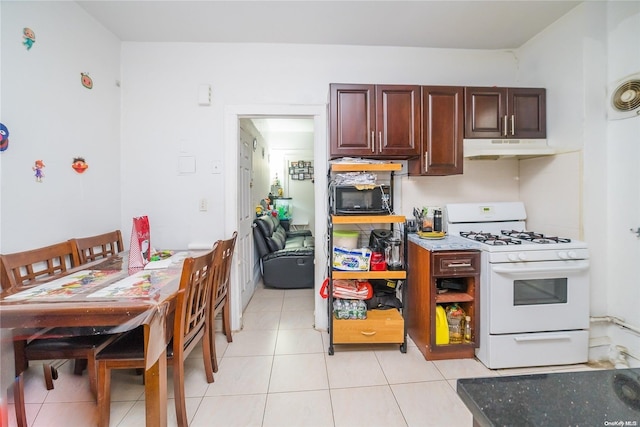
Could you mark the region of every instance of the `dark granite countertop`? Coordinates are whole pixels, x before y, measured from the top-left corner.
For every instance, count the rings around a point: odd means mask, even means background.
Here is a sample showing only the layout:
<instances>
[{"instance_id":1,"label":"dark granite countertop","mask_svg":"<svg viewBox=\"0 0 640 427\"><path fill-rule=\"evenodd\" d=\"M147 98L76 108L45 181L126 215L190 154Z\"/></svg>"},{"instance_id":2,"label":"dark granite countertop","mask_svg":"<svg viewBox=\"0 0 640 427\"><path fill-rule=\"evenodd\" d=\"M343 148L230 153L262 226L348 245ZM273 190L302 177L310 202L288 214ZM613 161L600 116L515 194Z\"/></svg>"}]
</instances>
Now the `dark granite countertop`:
<instances>
[{"instance_id":1,"label":"dark granite countertop","mask_svg":"<svg viewBox=\"0 0 640 427\"><path fill-rule=\"evenodd\" d=\"M640 426L640 368L629 369L591 370L585 371L462 379L457 380L457 392L474 417L474 425L485 426L515 426L519 427L532 426L538 427L587 426Z\"/></svg>"}]
</instances>

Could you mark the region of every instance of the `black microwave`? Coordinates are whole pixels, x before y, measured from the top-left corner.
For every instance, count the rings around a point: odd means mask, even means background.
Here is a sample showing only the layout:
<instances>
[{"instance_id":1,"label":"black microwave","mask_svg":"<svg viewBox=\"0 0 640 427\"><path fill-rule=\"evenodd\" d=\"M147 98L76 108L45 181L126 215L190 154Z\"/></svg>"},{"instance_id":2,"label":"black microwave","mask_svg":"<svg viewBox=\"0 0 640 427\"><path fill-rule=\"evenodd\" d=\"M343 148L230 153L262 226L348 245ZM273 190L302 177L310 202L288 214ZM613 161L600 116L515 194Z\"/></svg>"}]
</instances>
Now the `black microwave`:
<instances>
[{"instance_id":1,"label":"black microwave","mask_svg":"<svg viewBox=\"0 0 640 427\"><path fill-rule=\"evenodd\" d=\"M333 214L342 215L352 214L361 215L388 214L393 213L391 191L390 186L386 185L377 185L373 187L360 189L354 185L337 185L333 187L333 199L332 208Z\"/></svg>"}]
</instances>

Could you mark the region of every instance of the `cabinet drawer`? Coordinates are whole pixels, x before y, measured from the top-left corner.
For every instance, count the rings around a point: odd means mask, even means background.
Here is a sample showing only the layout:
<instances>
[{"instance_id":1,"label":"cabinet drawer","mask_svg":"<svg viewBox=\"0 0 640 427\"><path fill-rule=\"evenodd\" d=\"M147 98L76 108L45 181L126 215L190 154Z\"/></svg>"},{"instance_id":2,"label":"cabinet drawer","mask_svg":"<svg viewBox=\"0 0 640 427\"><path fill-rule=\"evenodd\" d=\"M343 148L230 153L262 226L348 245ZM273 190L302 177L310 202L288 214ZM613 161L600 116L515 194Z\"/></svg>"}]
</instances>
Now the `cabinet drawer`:
<instances>
[{"instance_id":1,"label":"cabinet drawer","mask_svg":"<svg viewBox=\"0 0 640 427\"><path fill-rule=\"evenodd\" d=\"M480 252L474 251L458 251L454 252L433 252L433 276L444 276L448 277L457 276L466 276L478 274L480 273Z\"/></svg>"},{"instance_id":2,"label":"cabinet drawer","mask_svg":"<svg viewBox=\"0 0 640 427\"><path fill-rule=\"evenodd\" d=\"M401 314L395 309L388 310L368 310L366 320L355 320L333 319L333 342L337 344L360 343L404 343L404 320Z\"/></svg>"}]
</instances>

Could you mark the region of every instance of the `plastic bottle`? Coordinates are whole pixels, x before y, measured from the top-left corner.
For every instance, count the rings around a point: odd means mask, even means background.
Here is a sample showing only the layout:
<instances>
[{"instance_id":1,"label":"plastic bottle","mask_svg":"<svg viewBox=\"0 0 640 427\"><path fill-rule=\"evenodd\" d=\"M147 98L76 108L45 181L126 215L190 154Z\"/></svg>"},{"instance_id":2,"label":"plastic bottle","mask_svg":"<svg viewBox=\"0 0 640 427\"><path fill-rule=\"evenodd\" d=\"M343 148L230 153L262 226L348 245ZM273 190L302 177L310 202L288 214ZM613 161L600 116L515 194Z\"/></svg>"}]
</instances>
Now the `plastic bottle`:
<instances>
[{"instance_id":1,"label":"plastic bottle","mask_svg":"<svg viewBox=\"0 0 640 427\"><path fill-rule=\"evenodd\" d=\"M465 318L464 333L464 337L463 339L465 343L471 343L472 341L471 324L471 320L470 316L466 316Z\"/></svg>"},{"instance_id":2,"label":"plastic bottle","mask_svg":"<svg viewBox=\"0 0 640 427\"><path fill-rule=\"evenodd\" d=\"M447 320L449 331L449 344L458 344L463 342L464 323L465 315L464 311L456 302L446 307Z\"/></svg>"}]
</instances>

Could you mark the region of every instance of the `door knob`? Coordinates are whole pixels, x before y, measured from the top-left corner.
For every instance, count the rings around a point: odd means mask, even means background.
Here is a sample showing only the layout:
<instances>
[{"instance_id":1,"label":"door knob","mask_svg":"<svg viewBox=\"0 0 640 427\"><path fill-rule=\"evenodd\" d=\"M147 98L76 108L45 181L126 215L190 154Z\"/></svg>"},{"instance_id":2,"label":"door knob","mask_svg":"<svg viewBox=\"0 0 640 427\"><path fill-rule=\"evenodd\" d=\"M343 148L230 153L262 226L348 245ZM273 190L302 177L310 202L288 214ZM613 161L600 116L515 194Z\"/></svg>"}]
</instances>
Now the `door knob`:
<instances>
[{"instance_id":1,"label":"door knob","mask_svg":"<svg viewBox=\"0 0 640 427\"><path fill-rule=\"evenodd\" d=\"M636 230L632 229L630 229L631 232L636 234L638 238L639 237L640 239L640 228L639 226Z\"/></svg>"}]
</instances>

